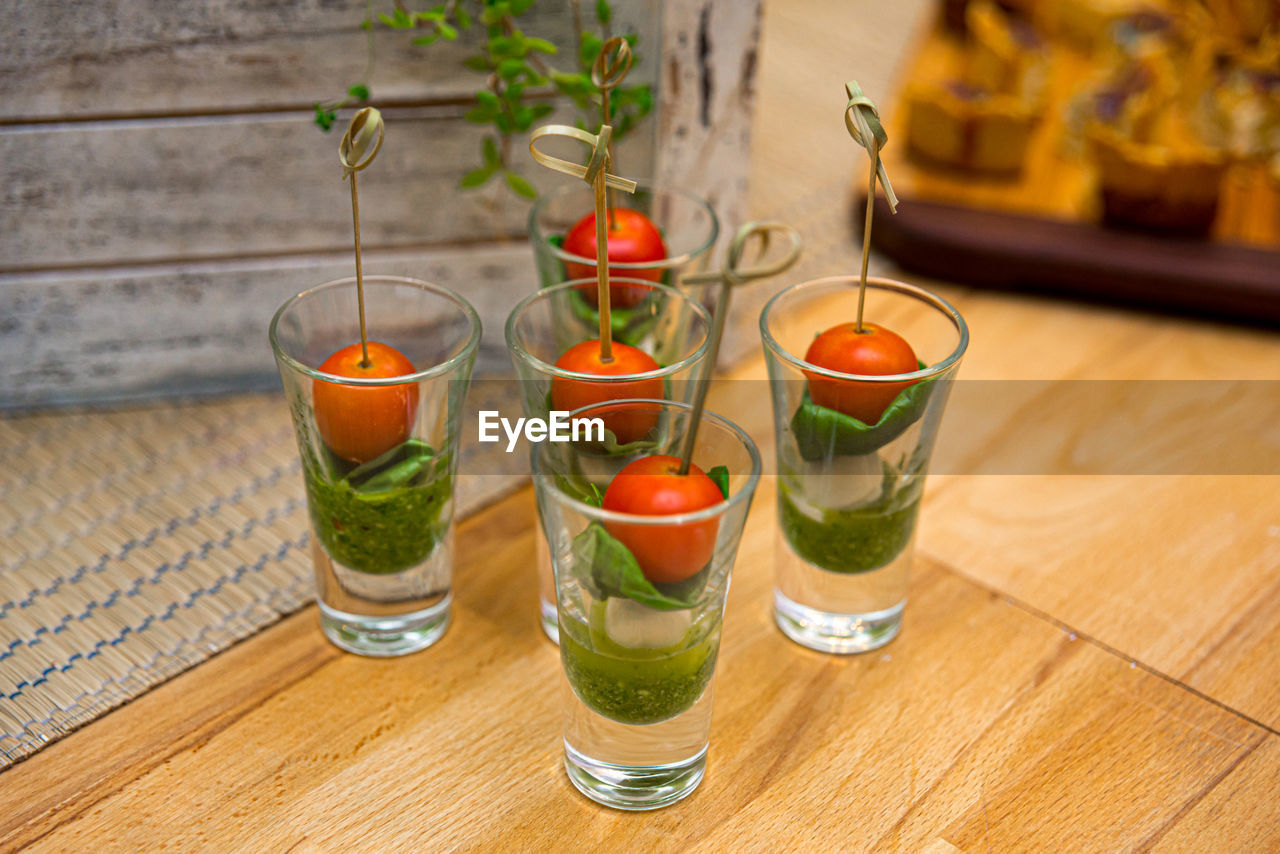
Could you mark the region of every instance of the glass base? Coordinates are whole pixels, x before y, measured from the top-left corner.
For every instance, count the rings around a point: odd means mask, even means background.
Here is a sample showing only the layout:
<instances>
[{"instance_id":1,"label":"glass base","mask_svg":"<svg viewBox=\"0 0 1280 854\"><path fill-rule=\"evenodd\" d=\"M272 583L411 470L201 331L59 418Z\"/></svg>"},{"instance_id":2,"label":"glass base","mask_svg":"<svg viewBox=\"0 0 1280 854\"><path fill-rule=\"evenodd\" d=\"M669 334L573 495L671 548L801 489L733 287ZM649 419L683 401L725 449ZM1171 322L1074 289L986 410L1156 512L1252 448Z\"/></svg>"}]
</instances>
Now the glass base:
<instances>
[{"instance_id":1,"label":"glass base","mask_svg":"<svg viewBox=\"0 0 1280 854\"><path fill-rule=\"evenodd\" d=\"M322 631L330 642L342 649L360 655L375 657L394 657L419 651L432 645L443 636L451 621L451 592L427 609L399 615L374 617L349 614L319 603Z\"/></svg>"},{"instance_id":2,"label":"glass base","mask_svg":"<svg viewBox=\"0 0 1280 854\"><path fill-rule=\"evenodd\" d=\"M820 652L843 654L863 653L880 648L896 637L900 629L905 600L890 608L875 612L852 614L827 612L802 605L786 596L779 590L774 591L774 618L777 625L787 637L801 645Z\"/></svg>"},{"instance_id":3,"label":"glass base","mask_svg":"<svg viewBox=\"0 0 1280 854\"><path fill-rule=\"evenodd\" d=\"M552 643L558 646L559 642L559 635L558 616L556 604L540 597L539 602L539 619L542 630Z\"/></svg>"},{"instance_id":4,"label":"glass base","mask_svg":"<svg viewBox=\"0 0 1280 854\"><path fill-rule=\"evenodd\" d=\"M705 748L690 759L679 763L645 767L625 766L596 761L580 753L566 743L564 764L570 781L585 796L598 803L617 809L635 811L652 810L673 804L690 795L700 783L705 773L706 753Z\"/></svg>"}]
</instances>

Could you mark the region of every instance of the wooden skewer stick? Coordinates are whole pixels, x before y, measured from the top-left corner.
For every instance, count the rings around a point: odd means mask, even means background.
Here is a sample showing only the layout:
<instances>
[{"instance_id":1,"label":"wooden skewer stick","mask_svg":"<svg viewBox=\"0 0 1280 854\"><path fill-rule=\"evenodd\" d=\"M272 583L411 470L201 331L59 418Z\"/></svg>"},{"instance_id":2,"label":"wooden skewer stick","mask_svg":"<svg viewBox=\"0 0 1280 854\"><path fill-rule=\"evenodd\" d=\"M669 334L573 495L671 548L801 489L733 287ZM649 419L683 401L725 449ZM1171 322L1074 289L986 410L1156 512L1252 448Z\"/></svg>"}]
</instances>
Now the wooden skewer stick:
<instances>
[{"instance_id":1,"label":"wooden skewer stick","mask_svg":"<svg viewBox=\"0 0 1280 854\"><path fill-rule=\"evenodd\" d=\"M879 152L887 142L887 136L880 122L877 110L873 101L863 93L856 81L850 81L845 86L848 97L844 115L846 127L853 140L867 149L870 159L870 169L863 239L857 315L855 328L858 333L865 333L863 322L876 184L878 180L883 188L892 213L896 213L897 201Z\"/></svg>"},{"instance_id":2,"label":"wooden skewer stick","mask_svg":"<svg viewBox=\"0 0 1280 854\"><path fill-rule=\"evenodd\" d=\"M384 127L380 112L374 108L368 107L357 112L353 117L340 143L339 155L343 170L343 178L350 180L359 320L362 356L360 364L362 368L369 368L368 344L364 298L357 179L356 173L368 167L380 150L384 136Z\"/></svg>"},{"instance_id":3,"label":"wooden skewer stick","mask_svg":"<svg viewBox=\"0 0 1280 854\"><path fill-rule=\"evenodd\" d=\"M360 236L357 179L355 172L351 172L350 179L351 200L353 215L354 246L359 318L359 325L362 355L360 367L368 368L370 364L368 352L368 344L363 286L361 244Z\"/></svg>"},{"instance_id":4,"label":"wooden skewer stick","mask_svg":"<svg viewBox=\"0 0 1280 854\"><path fill-rule=\"evenodd\" d=\"M612 89L619 85L629 72L633 62L633 56L628 42L623 37L614 37L605 42L593 64L592 73L592 81L601 91L602 113L601 126L611 125L610 96ZM610 230L617 229L617 221L613 211L616 206L611 190L606 196L606 207ZM612 146L610 141L607 151L609 162L612 163ZM598 242L597 254L600 254L599 246L607 245Z\"/></svg>"},{"instance_id":5,"label":"wooden skewer stick","mask_svg":"<svg viewBox=\"0 0 1280 854\"><path fill-rule=\"evenodd\" d=\"M750 222L739 228L729 246L725 266L721 271L695 274L684 278L683 284L720 283L709 335L708 352L698 379L680 458L679 475L687 475L690 468L698 429L705 410L705 403L712 377L714 373L729 307L732 289L738 285L778 275L794 264L802 250L803 242L798 232L790 226L774 222ZM739 268L745 248L751 237L760 236L762 257L768 252L770 233L776 231L787 235L791 245L785 256L769 265L745 269Z\"/></svg>"},{"instance_id":6,"label":"wooden skewer stick","mask_svg":"<svg viewBox=\"0 0 1280 854\"><path fill-rule=\"evenodd\" d=\"M612 328L605 216L606 190L613 187L632 194L636 189L636 182L612 174L608 151L613 128L605 123L597 135L581 129L563 125L548 125L537 128L530 135L530 153L534 160L544 166L586 181L594 191L597 246L596 259L601 360L606 363L612 360ZM546 136L566 137L584 142L593 147L589 163L584 166L551 156L538 149L536 142Z\"/></svg>"},{"instance_id":7,"label":"wooden skewer stick","mask_svg":"<svg viewBox=\"0 0 1280 854\"><path fill-rule=\"evenodd\" d=\"M597 268L599 337L601 362L606 364L612 361L612 342L611 297L609 278L606 228L606 193L605 172L602 168L596 175L593 184L594 191Z\"/></svg>"},{"instance_id":8,"label":"wooden skewer stick","mask_svg":"<svg viewBox=\"0 0 1280 854\"><path fill-rule=\"evenodd\" d=\"M874 209L875 191L877 167L879 159L879 145L873 138L871 149L871 159L867 200L865 215L858 302L855 331L860 334L864 332L863 320L870 249L870 241Z\"/></svg>"}]
</instances>

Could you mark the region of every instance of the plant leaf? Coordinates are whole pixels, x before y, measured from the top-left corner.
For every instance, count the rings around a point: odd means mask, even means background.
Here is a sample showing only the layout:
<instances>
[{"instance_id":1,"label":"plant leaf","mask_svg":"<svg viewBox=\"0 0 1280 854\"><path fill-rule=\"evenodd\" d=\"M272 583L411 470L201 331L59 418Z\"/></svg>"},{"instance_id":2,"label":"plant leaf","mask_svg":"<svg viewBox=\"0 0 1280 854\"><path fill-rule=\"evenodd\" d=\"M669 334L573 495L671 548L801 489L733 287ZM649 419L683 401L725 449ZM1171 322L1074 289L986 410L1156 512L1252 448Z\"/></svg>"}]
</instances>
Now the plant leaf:
<instances>
[{"instance_id":1,"label":"plant leaf","mask_svg":"<svg viewBox=\"0 0 1280 854\"><path fill-rule=\"evenodd\" d=\"M412 481L425 471L435 455L434 448L421 440L412 438L374 459L357 467L344 478L354 491L364 494L384 492L410 485Z\"/></svg>"},{"instance_id":2,"label":"plant leaf","mask_svg":"<svg viewBox=\"0 0 1280 854\"><path fill-rule=\"evenodd\" d=\"M486 136L483 141L482 146L482 151L484 160L487 165L497 167L500 163L500 157L498 149L494 139L490 136Z\"/></svg>"},{"instance_id":3,"label":"plant leaf","mask_svg":"<svg viewBox=\"0 0 1280 854\"><path fill-rule=\"evenodd\" d=\"M558 53L558 48L552 43L544 39L533 37L526 38L526 46L528 50L542 53L550 55L554 55Z\"/></svg>"},{"instance_id":4,"label":"plant leaf","mask_svg":"<svg viewBox=\"0 0 1280 854\"><path fill-rule=\"evenodd\" d=\"M595 7L595 11L597 19L601 24L609 24L612 17L612 10L607 0L597 0Z\"/></svg>"},{"instance_id":5,"label":"plant leaf","mask_svg":"<svg viewBox=\"0 0 1280 854\"><path fill-rule=\"evenodd\" d=\"M314 121L316 125L326 132L330 131L336 119L336 111L329 110L319 103L314 104L314 105L315 112Z\"/></svg>"},{"instance_id":6,"label":"plant leaf","mask_svg":"<svg viewBox=\"0 0 1280 854\"><path fill-rule=\"evenodd\" d=\"M635 557L624 544L609 534L599 522L593 522L570 543L574 575L594 598L624 597L658 610L680 610L694 607L708 575L709 565L691 578L677 584L663 585L661 590L645 577Z\"/></svg>"},{"instance_id":7,"label":"plant leaf","mask_svg":"<svg viewBox=\"0 0 1280 854\"><path fill-rule=\"evenodd\" d=\"M511 190L524 198L533 199L537 197L537 191L530 182L518 174L512 171L506 171L505 176L506 181Z\"/></svg>"},{"instance_id":8,"label":"plant leaf","mask_svg":"<svg viewBox=\"0 0 1280 854\"><path fill-rule=\"evenodd\" d=\"M716 483L725 499L729 498L729 472L727 466L723 465L718 465L707 471L708 477Z\"/></svg>"},{"instance_id":9,"label":"plant leaf","mask_svg":"<svg viewBox=\"0 0 1280 854\"><path fill-rule=\"evenodd\" d=\"M475 188L483 185L488 182L496 170L491 166L486 166L467 172L460 181L460 186L464 188Z\"/></svg>"},{"instance_id":10,"label":"plant leaf","mask_svg":"<svg viewBox=\"0 0 1280 854\"><path fill-rule=\"evenodd\" d=\"M368 87L362 84L356 84L349 87L348 92L349 95L359 100L364 101L369 100L370 94Z\"/></svg>"},{"instance_id":11,"label":"plant leaf","mask_svg":"<svg viewBox=\"0 0 1280 854\"><path fill-rule=\"evenodd\" d=\"M790 423L801 457L807 461L824 459L832 455L842 456L861 455L871 453L895 439L924 414L936 376L913 384L902 390L887 408L875 425L869 425L846 414L815 404L806 390L801 404ZM921 369L927 366L920 362Z\"/></svg>"},{"instance_id":12,"label":"plant leaf","mask_svg":"<svg viewBox=\"0 0 1280 854\"><path fill-rule=\"evenodd\" d=\"M511 80L518 76L526 71L526 65L523 60L516 58L510 58L500 61L496 69L499 76L505 80Z\"/></svg>"}]
</instances>

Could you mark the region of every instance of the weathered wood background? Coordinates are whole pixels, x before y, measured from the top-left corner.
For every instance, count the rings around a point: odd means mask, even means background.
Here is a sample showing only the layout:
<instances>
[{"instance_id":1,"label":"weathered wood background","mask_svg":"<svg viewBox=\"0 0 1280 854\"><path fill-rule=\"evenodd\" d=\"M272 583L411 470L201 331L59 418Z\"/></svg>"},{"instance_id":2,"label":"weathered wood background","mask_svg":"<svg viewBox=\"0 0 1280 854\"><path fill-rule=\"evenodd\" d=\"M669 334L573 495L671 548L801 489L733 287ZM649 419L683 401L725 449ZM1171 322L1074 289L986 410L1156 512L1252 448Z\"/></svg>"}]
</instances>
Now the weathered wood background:
<instances>
[{"instance_id":1,"label":"weathered wood background","mask_svg":"<svg viewBox=\"0 0 1280 854\"><path fill-rule=\"evenodd\" d=\"M124 5L53 0L15 0L0 42L0 409L275 387L278 381L265 336L272 311L293 291L351 273L349 201L336 164L337 132L325 136L311 124L311 104L342 92L365 68L364 3L353 0L223 0L195 5L143 0ZM500 330L512 303L534 286L533 262L524 229L529 207L496 186L466 193L456 186L463 171L476 163L483 130L462 120L478 76L460 67L464 45L411 46L409 33L379 32L373 95L387 117L388 142L375 167L361 175L362 227L369 271L414 275L460 290L478 306L486 329L479 372L499 375L509 368ZM760 0L627 0L616 3L615 27L639 32L643 59L634 76L656 85L656 112L618 151L627 174L685 186L707 195L729 228L743 219ZM527 30L569 46L573 27L568 0L543 0L526 16ZM542 189L561 179L532 166L521 151L517 161Z\"/></svg>"}]
</instances>

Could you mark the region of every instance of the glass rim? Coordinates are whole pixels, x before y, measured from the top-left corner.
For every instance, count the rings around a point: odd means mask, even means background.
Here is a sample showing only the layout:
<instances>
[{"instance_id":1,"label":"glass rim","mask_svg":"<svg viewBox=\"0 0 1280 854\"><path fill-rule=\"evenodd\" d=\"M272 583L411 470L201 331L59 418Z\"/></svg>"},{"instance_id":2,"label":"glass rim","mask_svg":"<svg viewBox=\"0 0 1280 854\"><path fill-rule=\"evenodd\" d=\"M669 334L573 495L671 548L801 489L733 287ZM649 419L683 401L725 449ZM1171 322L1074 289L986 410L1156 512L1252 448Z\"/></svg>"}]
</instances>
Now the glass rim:
<instances>
[{"instance_id":1,"label":"glass rim","mask_svg":"<svg viewBox=\"0 0 1280 854\"><path fill-rule=\"evenodd\" d=\"M682 197L700 207L709 217L711 225L707 238L697 247L680 255L649 262L609 262L609 268L631 271L648 270L666 270L684 265L703 255L714 247L719 237L720 227L719 219L714 210L706 199L682 188L638 182L637 192L662 193ZM577 192L590 193L590 188L568 184L560 186L548 192L539 195L531 207L528 224L530 238L547 247L556 258L564 262L594 267L598 259L567 252L551 243L538 225L538 217L552 200Z\"/></svg>"},{"instance_id":2,"label":"glass rim","mask_svg":"<svg viewBox=\"0 0 1280 854\"><path fill-rule=\"evenodd\" d=\"M470 303L451 289L423 280L388 274L372 274L363 276L364 285L376 284L406 285L442 297L461 309L468 322L470 332L466 341L456 353L444 361L410 374L380 378L349 377L328 373L302 363L284 351L280 344L277 330L279 322L289 308L309 297L321 292L355 285L357 280L355 276L328 281L304 290L290 297L277 309L269 325L269 340L276 358L300 373L311 378L337 384L365 387L389 387L419 382L449 373L472 356L478 348L482 331L479 315Z\"/></svg>"},{"instance_id":3,"label":"glass rim","mask_svg":"<svg viewBox=\"0 0 1280 854\"><path fill-rule=\"evenodd\" d=\"M538 358L513 339L517 317L536 302L553 294L578 288L585 284L597 285L597 278L574 279L536 290L521 300L511 311L504 326L506 343L510 352L540 371L553 377L594 382L602 384L632 382L646 379L667 377L695 364L706 354L710 341L711 315L705 307L679 289L653 281L621 277L611 278L609 282L644 286L652 290L667 293L685 301L704 322L706 331L700 344L692 353L669 365L655 370L628 374L602 375L566 370Z\"/></svg>"},{"instance_id":4,"label":"glass rim","mask_svg":"<svg viewBox=\"0 0 1280 854\"><path fill-rule=\"evenodd\" d=\"M724 428L746 448L751 462L751 470L744 485L721 501L695 512L655 516L626 513L608 510L583 502L553 485L561 500L584 516L597 520L647 526L667 526L696 522L724 515L753 496L762 473L762 459L754 440L739 426L724 416L704 409L703 414L704 423L709 420ZM629 398L592 404L570 411L570 421L594 410L615 405L643 403L692 410L694 405L685 402L644 398ZM554 477L554 475L540 471L539 454L533 454L534 477Z\"/></svg>"},{"instance_id":5,"label":"glass rim","mask_svg":"<svg viewBox=\"0 0 1280 854\"><path fill-rule=\"evenodd\" d=\"M867 277L868 287L909 295L938 310L950 319L960 338L952 351L943 359L922 369L907 373L876 375L854 374L837 371L808 362L785 348L774 338L769 328L769 318L782 299L808 288L818 288L839 283L858 282L858 276L838 275L804 281L784 288L768 300L760 314L759 329L765 347L790 364L805 373L833 378L878 383L916 382L942 374L958 363L967 349L969 337L967 324L957 310L941 297L919 286L886 277Z\"/></svg>"}]
</instances>

